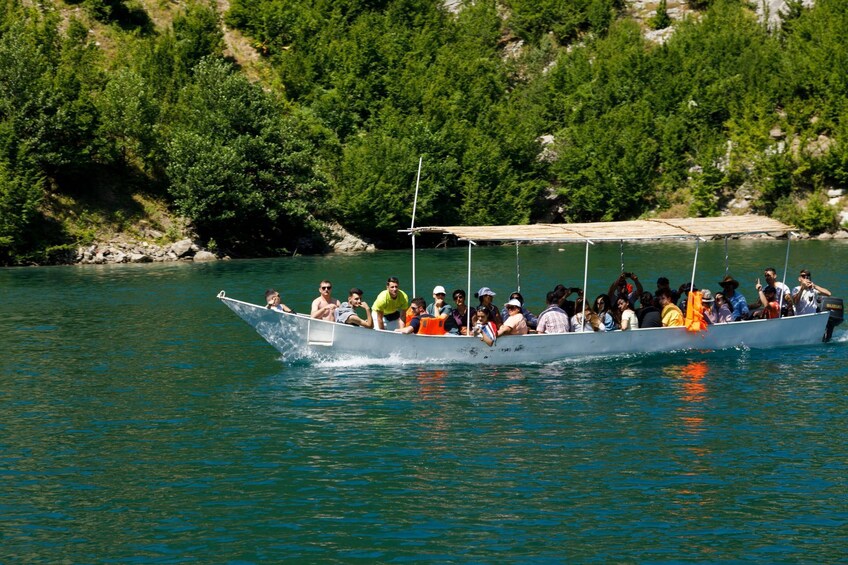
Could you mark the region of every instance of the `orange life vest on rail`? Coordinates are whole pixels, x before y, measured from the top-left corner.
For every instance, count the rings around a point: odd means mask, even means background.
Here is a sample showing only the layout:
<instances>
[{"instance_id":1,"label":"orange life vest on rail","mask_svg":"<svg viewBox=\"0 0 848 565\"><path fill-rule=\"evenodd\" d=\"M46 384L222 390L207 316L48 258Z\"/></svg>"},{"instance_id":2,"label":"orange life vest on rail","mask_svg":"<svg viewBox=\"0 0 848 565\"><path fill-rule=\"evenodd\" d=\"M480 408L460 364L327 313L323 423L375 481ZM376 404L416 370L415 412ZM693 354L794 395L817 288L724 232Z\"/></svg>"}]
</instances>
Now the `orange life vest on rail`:
<instances>
[{"instance_id":1,"label":"orange life vest on rail","mask_svg":"<svg viewBox=\"0 0 848 565\"><path fill-rule=\"evenodd\" d=\"M696 332L704 330L708 327L704 319L702 307L702 296L700 291L689 291L687 301L687 307L684 324L687 330L691 332Z\"/></svg>"},{"instance_id":2,"label":"orange life vest on rail","mask_svg":"<svg viewBox=\"0 0 848 565\"><path fill-rule=\"evenodd\" d=\"M443 335L446 333L445 326L445 322L446 318L440 317L424 317L420 318L420 324L418 334L431 335Z\"/></svg>"}]
</instances>

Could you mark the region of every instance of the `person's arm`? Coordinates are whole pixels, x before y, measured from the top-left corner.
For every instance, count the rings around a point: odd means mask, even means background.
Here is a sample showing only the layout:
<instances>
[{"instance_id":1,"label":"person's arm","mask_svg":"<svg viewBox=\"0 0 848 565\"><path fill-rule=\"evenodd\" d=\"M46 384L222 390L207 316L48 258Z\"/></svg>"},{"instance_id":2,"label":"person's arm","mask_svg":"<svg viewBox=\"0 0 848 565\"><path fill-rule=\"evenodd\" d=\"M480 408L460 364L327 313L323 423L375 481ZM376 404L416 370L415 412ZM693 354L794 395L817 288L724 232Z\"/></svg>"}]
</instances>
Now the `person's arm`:
<instances>
[{"instance_id":1,"label":"person's arm","mask_svg":"<svg viewBox=\"0 0 848 565\"><path fill-rule=\"evenodd\" d=\"M326 307L319 307L320 302L321 298L316 298L313 302L311 308L311 317L317 319L321 317L326 314Z\"/></svg>"},{"instance_id":2,"label":"person's arm","mask_svg":"<svg viewBox=\"0 0 848 565\"><path fill-rule=\"evenodd\" d=\"M477 336L485 343L491 347L495 342L491 334L490 336L491 328L490 322L485 327L481 327L474 330L473 335Z\"/></svg>"},{"instance_id":3,"label":"person's arm","mask_svg":"<svg viewBox=\"0 0 848 565\"><path fill-rule=\"evenodd\" d=\"M758 293L760 303L764 308L768 308L768 302L763 291L763 288L758 278L756 286L755 287Z\"/></svg>"},{"instance_id":4,"label":"person's arm","mask_svg":"<svg viewBox=\"0 0 848 565\"><path fill-rule=\"evenodd\" d=\"M617 289L621 281L626 280L623 272L621 275L611 283L607 293L607 297L617 297Z\"/></svg>"},{"instance_id":5,"label":"person's arm","mask_svg":"<svg viewBox=\"0 0 848 565\"><path fill-rule=\"evenodd\" d=\"M412 325L408 325L403 327L402 327L395 330L396 332L404 334L411 334L415 333L415 329Z\"/></svg>"},{"instance_id":6,"label":"person's arm","mask_svg":"<svg viewBox=\"0 0 848 565\"><path fill-rule=\"evenodd\" d=\"M380 330L384 330L385 328L383 317L383 312L376 310L374 312L374 321L376 328Z\"/></svg>"},{"instance_id":7,"label":"person's arm","mask_svg":"<svg viewBox=\"0 0 848 565\"><path fill-rule=\"evenodd\" d=\"M627 316L622 313L620 325L620 330L624 331L628 330L630 326L630 320Z\"/></svg>"},{"instance_id":8,"label":"person's arm","mask_svg":"<svg viewBox=\"0 0 848 565\"><path fill-rule=\"evenodd\" d=\"M825 296L829 297L831 296L831 292L827 289L816 284L811 281L810 283L810 287L817 292Z\"/></svg>"},{"instance_id":9,"label":"person's arm","mask_svg":"<svg viewBox=\"0 0 848 565\"><path fill-rule=\"evenodd\" d=\"M351 324L370 329L372 329L374 326L373 318L371 310L367 303L363 301L360 305L366 312L366 319L364 320L355 314L351 315L347 322L351 323Z\"/></svg>"}]
</instances>

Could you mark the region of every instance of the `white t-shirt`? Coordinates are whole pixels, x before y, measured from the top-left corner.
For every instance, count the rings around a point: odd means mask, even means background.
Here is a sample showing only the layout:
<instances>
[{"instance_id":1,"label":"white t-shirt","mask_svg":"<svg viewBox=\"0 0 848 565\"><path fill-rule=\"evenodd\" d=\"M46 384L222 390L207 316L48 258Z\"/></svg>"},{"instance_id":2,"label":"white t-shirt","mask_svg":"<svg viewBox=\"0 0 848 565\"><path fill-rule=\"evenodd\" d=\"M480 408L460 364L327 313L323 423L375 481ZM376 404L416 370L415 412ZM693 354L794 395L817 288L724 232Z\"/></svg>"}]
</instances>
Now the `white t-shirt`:
<instances>
[{"instance_id":1,"label":"white t-shirt","mask_svg":"<svg viewBox=\"0 0 848 565\"><path fill-rule=\"evenodd\" d=\"M626 319L629 323L627 330L634 329L638 329L638 318L636 314L632 309L629 308L622 313L622 330Z\"/></svg>"},{"instance_id":2,"label":"white t-shirt","mask_svg":"<svg viewBox=\"0 0 848 565\"><path fill-rule=\"evenodd\" d=\"M805 289L801 294L797 303L795 306L795 311L796 315L815 313L817 310L817 303L816 299L818 294L814 289ZM798 286L793 289L792 294L793 298L800 289L800 286Z\"/></svg>"}]
</instances>

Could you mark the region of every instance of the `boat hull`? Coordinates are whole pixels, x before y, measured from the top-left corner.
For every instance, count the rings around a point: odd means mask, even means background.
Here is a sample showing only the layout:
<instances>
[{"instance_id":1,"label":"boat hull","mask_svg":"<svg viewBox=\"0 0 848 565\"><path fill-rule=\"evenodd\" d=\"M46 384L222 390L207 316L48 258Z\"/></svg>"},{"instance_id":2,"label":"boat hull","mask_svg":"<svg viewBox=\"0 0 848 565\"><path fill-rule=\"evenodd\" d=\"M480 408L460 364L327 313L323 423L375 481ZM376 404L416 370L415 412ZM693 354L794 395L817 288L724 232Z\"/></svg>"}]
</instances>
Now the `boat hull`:
<instances>
[{"instance_id":1,"label":"boat hull","mask_svg":"<svg viewBox=\"0 0 848 565\"><path fill-rule=\"evenodd\" d=\"M491 348L475 337L414 335L377 330L313 319L303 314L286 314L226 297L223 292L217 296L221 301L253 328L288 361L334 361L348 359L388 360L432 364L542 364L571 359L690 350L715 350L735 348L769 348L821 343L829 316L827 312L769 320L753 320L711 326L703 332L688 332L683 327L669 328L649 328L627 331L556 334L534 334L502 337Z\"/></svg>"}]
</instances>

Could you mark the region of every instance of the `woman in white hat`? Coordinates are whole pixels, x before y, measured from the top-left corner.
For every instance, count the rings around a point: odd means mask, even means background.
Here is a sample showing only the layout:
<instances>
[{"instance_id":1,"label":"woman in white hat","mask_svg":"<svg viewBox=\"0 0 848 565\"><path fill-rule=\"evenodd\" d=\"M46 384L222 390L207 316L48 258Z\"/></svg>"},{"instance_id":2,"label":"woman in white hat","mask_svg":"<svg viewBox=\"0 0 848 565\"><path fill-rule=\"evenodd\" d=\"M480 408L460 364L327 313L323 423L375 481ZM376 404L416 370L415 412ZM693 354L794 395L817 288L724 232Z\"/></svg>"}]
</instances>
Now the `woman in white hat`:
<instances>
[{"instance_id":1,"label":"woman in white hat","mask_svg":"<svg viewBox=\"0 0 848 565\"><path fill-rule=\"evenodd\" d=\"M528 327L525 319L521 311L521 302L517 299L511 299L504 305L509 315L498 331L498 336L509 335L524 335L528 333Z\"/></svg>"},{"instance_id":2,"label":"woman in white hat","mask_svg":"<svg viewBox=\"0 0 848 565\"><path fill-rule=\"evenodd\" d=\"M489 287L481 287L475 295L475 297L479 299L479 304L476 310L484 309L487 312L489 321L494 323L498 328L503 324L503 320L499 311L492 301L495 294Z\"/></svg>"}]
</instances>

